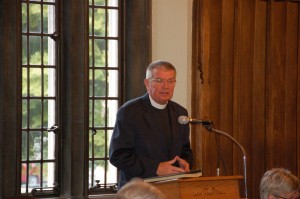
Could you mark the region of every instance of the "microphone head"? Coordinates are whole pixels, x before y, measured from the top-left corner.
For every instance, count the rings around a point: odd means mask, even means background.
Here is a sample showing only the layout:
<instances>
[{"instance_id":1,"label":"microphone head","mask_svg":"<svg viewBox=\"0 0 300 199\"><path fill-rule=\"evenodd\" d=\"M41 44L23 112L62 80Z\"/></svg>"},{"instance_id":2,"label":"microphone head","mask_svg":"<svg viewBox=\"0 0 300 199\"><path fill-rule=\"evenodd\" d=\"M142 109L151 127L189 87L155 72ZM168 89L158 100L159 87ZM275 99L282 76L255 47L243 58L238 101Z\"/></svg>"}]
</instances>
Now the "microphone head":
<instances>
[{"instance_id":1,"label":"microphone head","mask_svg":"<svg viewBox=\"0 0 300 199\"><path fill-rule=\"evenodd\" d=\"M189 117L183 115L178 117L178 122L181 124L186 124L190 122L190 121Z\"/></svg>"}]
</instances>

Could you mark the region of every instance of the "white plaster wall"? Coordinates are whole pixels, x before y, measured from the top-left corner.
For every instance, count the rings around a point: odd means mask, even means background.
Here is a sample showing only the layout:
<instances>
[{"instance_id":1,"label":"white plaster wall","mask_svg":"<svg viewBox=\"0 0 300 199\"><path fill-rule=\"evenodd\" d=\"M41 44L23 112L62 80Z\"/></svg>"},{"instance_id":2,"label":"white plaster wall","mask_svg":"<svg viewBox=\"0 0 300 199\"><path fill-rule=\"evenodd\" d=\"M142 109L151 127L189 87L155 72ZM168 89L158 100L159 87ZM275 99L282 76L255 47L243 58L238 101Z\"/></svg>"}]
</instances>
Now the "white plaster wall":
<instances>
[{"instance_id":1,"label":"white plaster wall","mask_svg":"<svg viewBox=\"0 0 300 199\"><path fill-rule=\"evenodd\" d=\"M152 60L168 60L177 68L177 81L173 99L175 101L188 109L189 113L191 113L191 52L192 47L191 43L192 37L192 0L152 0Z\"/></svg>"}]
</instances>

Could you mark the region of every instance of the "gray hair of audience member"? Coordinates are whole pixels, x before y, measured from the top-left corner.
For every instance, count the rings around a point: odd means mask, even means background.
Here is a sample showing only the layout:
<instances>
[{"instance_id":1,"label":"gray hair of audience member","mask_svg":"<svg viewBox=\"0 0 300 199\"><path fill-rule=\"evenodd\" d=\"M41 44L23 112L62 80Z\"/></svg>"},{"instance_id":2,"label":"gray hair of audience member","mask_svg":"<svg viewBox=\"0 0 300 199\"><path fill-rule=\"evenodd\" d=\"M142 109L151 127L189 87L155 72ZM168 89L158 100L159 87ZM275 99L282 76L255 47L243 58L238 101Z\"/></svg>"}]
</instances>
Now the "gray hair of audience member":
<instances>
[{"instance_id":1,"label":"gray hair of audience member","mask_svg":"<svg viewBox=\"0 0 300 199\"><path fill-rule=\"evenodd\" d=\"M175 75L176 73L176 67L175 69L174 65L167 61L162 60L158 60L156 61L155 61L149 64L146 71L146 79L149 79L153 77L153 73L152 73L155 68L163 68L167 70L171 70L175 71Z\"/></svg>"},{"instance_id":2,"label":"gray hair of audience member","mask_svg":"<svg viewBox=\"0 0 300 199\"><path fill-rule=\"evenodd\" d=\"M294 192L299 192L300 188L300 185L298 177L292 174L289 170L282 168L275 168L270 170L266 171L261 179L260 186L260 198L263 199L267 199L269 195L278 196L282 194L284 194Z\"/></svg>"},{"instance_id":3,"label":"gray hair of audience member","mask_svg":"<svg viewBox=\"0 0 300 199\"><path fill-rule=\"evenodd\" d=\"M153 185L149 183L145 182L141 179L136 178L134 179L133 179L127 183L117 192L116 199L166 199L165 195L157 188Z\"/></svg>"}]
</instances>

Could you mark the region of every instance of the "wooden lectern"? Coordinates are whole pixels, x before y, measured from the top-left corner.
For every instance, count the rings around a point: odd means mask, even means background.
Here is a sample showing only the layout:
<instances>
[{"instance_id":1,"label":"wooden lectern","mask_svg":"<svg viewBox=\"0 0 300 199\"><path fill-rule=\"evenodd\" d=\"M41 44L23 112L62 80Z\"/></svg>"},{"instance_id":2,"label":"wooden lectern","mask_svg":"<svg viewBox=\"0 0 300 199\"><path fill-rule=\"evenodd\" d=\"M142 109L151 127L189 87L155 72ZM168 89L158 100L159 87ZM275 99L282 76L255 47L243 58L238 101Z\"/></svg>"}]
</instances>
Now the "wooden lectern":
<instances>
[{"instance_id":1,"label":"wooden lectern","mask_svg":"<svg viewBox=\"0 0 300 199\"><path fill-rule=\"evenodd\" d=\"M244 178L241 176L217 176L213 177L206 177L184 178L167 181L163 181L151 183L159 189L166 195L168 199L240 199L239 183Z\"/></svg>"}]
</instances>

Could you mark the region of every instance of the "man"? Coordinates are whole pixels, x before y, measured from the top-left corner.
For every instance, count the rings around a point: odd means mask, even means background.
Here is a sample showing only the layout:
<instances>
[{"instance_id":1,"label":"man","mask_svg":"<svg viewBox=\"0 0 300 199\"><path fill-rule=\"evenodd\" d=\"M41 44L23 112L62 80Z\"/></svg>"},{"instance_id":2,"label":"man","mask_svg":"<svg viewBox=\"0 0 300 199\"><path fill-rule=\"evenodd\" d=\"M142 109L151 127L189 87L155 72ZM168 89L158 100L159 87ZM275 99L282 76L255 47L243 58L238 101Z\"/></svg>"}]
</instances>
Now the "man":
<instances>
[{"instance_id":1,"label":"man","mask_svg":"<svg viewBox=\"0 0 300 199\"><path fill-rule=\"evenodd\" d=\"M299 192L300 190L300 183L298 178L289 171L285 169L281 168L276 168L266 171L261 180L260 187L260 198L263 199L295 199L299 198L300 194Z\"/></svg>"},{"instance_id":2,"label":"man","mask_svg":"<svg viewBox=\"0 0 300 199\"><path fill-rule=\"evenodd\" d=\"M189 133L189 125L182 125L178 123L178 117L182 115L187 116L187 110L175 102L171 101L176 82L176 69L172 64L166 61L157 61L150 64L147 69L144 84L147 90L147 94L138 98L132 100L126 103L119 109L113 134L111 139L110 150L110 162L120 170L119 188L131 179L137 177L144 178L172 174L189 171L192 158L192 153L190 148Z\"/></svg>"}]
</instances>

